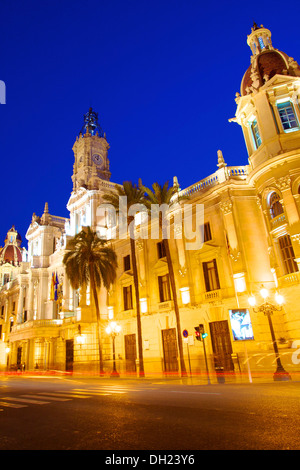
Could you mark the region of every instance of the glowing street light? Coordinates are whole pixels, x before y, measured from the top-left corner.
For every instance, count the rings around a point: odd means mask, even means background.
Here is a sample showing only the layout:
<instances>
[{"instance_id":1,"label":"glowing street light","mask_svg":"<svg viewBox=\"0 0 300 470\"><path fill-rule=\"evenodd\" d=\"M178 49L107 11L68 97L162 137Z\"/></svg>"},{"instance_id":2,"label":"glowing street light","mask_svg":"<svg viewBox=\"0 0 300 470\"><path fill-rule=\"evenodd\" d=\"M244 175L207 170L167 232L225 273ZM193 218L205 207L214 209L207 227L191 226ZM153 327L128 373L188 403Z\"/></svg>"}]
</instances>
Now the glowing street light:
<instances>
[{"instance_id":1,"label":"glowing street light","mask_svg":"<svg viewBox=\"0 0 300 470\"><path fill-rule=\"evenodd\" d=\"M282 310L282 305L284 302L284 297L276 291L275 295L275 299L276 305L275 305L265 300L269 297L269 291L263 286L261 286L260 293L261 297L264 299L264 303L255 309L254 307L256 304L256 300L254 296L251 296L248 300L249 304L253 307L254 312L263 312L267 316L269 324L275 356L276 356L277 368L272 378L276 381L291 380L291 378L288 372L286 372L282 365L279 353L276 339L273 326L271 315L276 311Z\"/></svg>"},{"instance_id":2,"label":"glowing street light","mask_svg":"<svg viewBox=\"0 0 300 470\"><path fill-rule=\"evenodd\" d=\"M111 335L113 344L113 370L111 374L112 377L119 377L119 374L116 369L115 352L115 337L119 334L121 330L121 326L116 323L115 321L111 321L109 325L108 325L106 329L106 333L109 335Z\"/></svg>"}]
</instances>

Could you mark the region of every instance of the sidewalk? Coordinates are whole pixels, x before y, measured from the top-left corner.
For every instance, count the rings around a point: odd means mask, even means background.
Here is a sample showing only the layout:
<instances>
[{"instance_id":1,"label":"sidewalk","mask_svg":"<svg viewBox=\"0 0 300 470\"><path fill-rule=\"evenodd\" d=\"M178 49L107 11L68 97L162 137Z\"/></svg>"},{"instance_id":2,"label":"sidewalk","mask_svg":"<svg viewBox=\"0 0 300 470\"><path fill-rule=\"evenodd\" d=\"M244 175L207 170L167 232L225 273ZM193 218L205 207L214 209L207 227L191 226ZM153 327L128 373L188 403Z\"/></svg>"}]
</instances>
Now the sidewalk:
<instances>
[{"instance_id":1,"label":"sidewalk","mask_svg":"<svg viewBox=\"0 0 300 470\"><path fill-rule=\"evenodd\" d=\"M53 370L40 371L26 371L22 372L18 371L4 372L0 373L0 377L39 378L57 378L74 380L87 379L97 379L100 381L108 380L116 384L124 383L155 384L180 384L196 386L201 385L228 384L232 385L268 383L274 383L274 373L270 371L259 372L253 371L250 375L247 373L225 373L217 374L214 372L210 372L208 377L206 373L189 375L182 377L178 374L167 375L159 373L157 374L145 373L145 377L140 377L136 374L121 374L118 376L112 376L108 371L103 377L96 373L69 372ZM300 381L300 372L291 372L291 381L295 382Z\"/></svg>"}]
</instances>

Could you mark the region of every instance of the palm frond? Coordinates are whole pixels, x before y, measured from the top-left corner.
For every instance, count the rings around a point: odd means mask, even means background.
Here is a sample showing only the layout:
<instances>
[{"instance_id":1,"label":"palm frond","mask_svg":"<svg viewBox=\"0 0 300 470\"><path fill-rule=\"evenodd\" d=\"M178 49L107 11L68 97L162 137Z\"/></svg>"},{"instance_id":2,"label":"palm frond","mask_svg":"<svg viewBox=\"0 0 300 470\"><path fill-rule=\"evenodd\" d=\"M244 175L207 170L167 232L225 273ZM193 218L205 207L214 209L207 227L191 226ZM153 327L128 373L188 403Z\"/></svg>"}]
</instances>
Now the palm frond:
<instances>
[{"instance_id":1,"label":"palm frond","mask_svg":"<svg viewBox=\"0 0 300 470\"><path fill-rule=\"evenodd\" d=\"M76 289L87 286L90 283L91 269L93 269L95 284L98 288L103 284L107 289L115 281L117 265L117 256L114 250L106 244L107 242L99 238L96 233L92 231L90 227L86 227L68 242L67 248L68 252L64 255L63 262L65 266L67 275L73 288Z\"/></svg>"}]
</instances>

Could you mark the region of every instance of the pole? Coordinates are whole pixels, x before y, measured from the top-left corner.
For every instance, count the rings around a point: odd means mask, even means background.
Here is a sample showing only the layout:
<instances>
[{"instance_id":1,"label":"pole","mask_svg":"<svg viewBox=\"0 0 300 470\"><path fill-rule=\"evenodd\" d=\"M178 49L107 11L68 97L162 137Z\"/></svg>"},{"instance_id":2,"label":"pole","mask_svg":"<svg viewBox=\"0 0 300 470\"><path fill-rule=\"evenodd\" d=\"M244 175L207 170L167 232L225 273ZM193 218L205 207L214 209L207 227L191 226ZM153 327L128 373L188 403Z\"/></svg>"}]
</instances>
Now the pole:
<instances>
[{"instance_id":1,"label":"pole","mask_svg":"<svg viewBox=\"0 0 300 470\"><path fill-rule=\"evenodd\" d=\"M115 336L113 333L112 337L113 343L113 370L111 374L112 376L116 377L120 376L119 375L116 369L115 352Z\"/></svg>"},{"instance_id":2,"label":"pole","mask_svg":"<svg viewBox=\"0 0 300 470\"><path fill-rule=\"evenodd\" d=\"M202 338L203 342L204 353L206 366L207 377L207 381L209 385L211 383L210 380L208 366L206 352L205 342L205 338Z\"/></svg>"},{"instance_id":3,"label":"pole","mask_svg":"<svg viewBox=\"0 0 300 470\"><path fill-rule=\"evenodd\" d=\"M189 349L189 345L187 340L187 346L188 358L189 366L190 374L192 377L191 366L190 358Z\"/></svg>"},{"instance_id":4,"label":"pole","mask_svg":"<svg viewBox=\"0 0 300 470\"><path fill-rule=\"evenodd\" d=\"M285 371L285 370L282 365L279 353L276 339L275 335L272 321L271 316L271 312L266 311L266 314L269 324L272 340L274 350L277 364L277 368L273 376L274 380L289 380L291 379L289 373Z\"/></svg>"}]
</instances>

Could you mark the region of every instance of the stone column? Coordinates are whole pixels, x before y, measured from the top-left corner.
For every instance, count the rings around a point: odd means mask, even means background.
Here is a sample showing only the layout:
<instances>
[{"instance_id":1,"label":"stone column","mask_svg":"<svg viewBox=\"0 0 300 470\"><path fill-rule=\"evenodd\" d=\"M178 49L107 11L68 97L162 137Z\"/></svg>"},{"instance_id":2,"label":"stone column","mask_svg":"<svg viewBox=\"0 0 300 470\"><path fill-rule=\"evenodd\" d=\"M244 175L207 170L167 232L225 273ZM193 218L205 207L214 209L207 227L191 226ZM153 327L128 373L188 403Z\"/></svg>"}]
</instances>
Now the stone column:
<instances>
[{"instance_id":1,"label":"stone column","mask_svg":"<svg viewBox=\"0 0 300 470\"><path fill-rule=\"evenodd\" d=\"M238 241L234 218L232 209L233 207L232 201L229 199L220 203L220 208L223 214L223 218L227 237L227 250L230 257L233 262L231 263L232 265L233 274L243 272L244 270L242 264L241 254Z\"/></svg>"},{"instance_id":2,"label":"stone column","mask_svg":"<svg viewBox=\"0 0 300 470\"><path fill-rule=\"evenodd\" d=\"M18 304L17 317L17 323L22 323L24 302L24 286L22 285L20 285L19 294Z\"/></svg>"},{"instance_id":3,"label":"stone column","mask_svg":"<svg viewBox=\"0 0 300 470\"><path fill-rule=\"evenodd\" d=\"M277 186L281 192L282 196L281 202L283 206L286 216L289 227L288 232L290 235L295 255L295 259L298 265L298 268L300 268L300 246L299 242L300 234L300 222L298 209L291 188L291 179L289 175L285 175L287 176L282 177L277 180Z\"/></svg>"}]
</instances>

